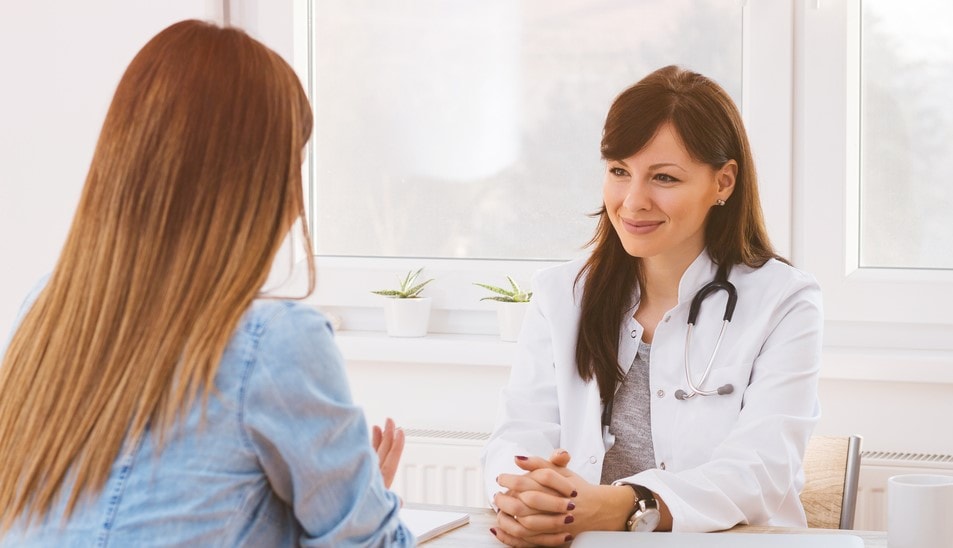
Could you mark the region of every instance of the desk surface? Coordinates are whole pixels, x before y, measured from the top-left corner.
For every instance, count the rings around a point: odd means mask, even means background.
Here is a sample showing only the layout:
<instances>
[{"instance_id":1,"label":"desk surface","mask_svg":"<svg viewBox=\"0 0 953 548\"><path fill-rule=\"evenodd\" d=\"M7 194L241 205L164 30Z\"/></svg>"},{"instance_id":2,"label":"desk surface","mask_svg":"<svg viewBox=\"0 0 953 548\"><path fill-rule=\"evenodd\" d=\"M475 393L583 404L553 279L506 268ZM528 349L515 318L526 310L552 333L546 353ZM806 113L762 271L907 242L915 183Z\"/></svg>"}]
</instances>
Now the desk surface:
<instances>
[{"instance_id":1,"label":"desk surface","mask_svg":"<svg viewBox=\"0 0 953 548\"><path fill-rule=\"evenodd\" d=\"M495 525L495 514L489 508L470 508L460 507L408 504L408 507L461 512L466 512L471 516L469 524L446 533L422 544L428 548L472 548L487 547L500 548L504 545L497 541L488 530ZM863 539L866 548L887 548L887 532L855 531L845 531L825 529L797 529L751 526L736 526L730 532L757 533L797 534L826 533L847 533L855 535Z\"/></svg>"}]
</instances>

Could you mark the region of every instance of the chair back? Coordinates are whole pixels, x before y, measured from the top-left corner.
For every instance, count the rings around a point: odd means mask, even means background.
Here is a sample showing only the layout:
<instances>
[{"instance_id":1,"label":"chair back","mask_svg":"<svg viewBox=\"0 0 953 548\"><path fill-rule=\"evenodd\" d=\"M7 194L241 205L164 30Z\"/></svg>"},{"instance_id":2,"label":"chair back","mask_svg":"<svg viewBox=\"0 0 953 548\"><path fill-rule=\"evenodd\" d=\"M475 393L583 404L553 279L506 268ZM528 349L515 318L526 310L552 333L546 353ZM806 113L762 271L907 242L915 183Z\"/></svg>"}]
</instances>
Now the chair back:
<instances>
[{"instance_id":1,"label":"chair back","mask_svg":"<svg viewBox=\"0 0 953 548\"><path fill-rule=\"evenodd\" d=\"M809 528L843 529L852 529L856 505L860 463L860 451L861 437L852 435L841 437L814 436L810 439L804 458L805 485L800 495L800 499L807 515L807 523Z\"/></svg>"}]
</instances>

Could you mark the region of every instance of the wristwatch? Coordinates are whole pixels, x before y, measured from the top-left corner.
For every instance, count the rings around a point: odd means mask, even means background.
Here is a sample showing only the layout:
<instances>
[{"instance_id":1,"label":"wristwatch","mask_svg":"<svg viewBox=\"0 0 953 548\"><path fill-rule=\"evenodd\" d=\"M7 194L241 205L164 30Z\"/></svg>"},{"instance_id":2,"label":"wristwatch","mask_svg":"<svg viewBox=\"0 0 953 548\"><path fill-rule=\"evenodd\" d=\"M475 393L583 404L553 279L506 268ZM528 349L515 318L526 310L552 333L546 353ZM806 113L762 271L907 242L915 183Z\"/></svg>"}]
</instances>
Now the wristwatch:
<instances>
[{"instance_id":1,"label":"wristwatch","mask_svg":"<svg viewBox=\"0 0 953 548\"><path fill-rule=\"evenodd\" d=\"M658 527L661 517L658 507L658 503L651 491L643 486L617 481L612 485L624 485L632 488L634 492L634 497L633 510L626 522L626 529L630 531L647 532L653 531Z\"/></svg>"}]
</instances>

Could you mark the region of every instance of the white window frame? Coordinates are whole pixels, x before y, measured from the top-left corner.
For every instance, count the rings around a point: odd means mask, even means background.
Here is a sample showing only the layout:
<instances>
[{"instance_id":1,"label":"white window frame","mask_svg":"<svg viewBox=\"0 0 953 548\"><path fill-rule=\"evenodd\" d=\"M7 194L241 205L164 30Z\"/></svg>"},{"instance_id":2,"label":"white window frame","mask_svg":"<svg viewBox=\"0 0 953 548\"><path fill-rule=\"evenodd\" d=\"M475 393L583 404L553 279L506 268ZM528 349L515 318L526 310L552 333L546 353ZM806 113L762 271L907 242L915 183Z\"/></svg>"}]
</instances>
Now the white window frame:
<instances>
[{"instance_id":1,"label":"white window frame","mask_svg":"<svg viewBox=\"0 0 953 548\"><path fill-rule=\"evenodd\" d=\"M879 368L886 379L931 381L953 377L953 321L949 313L953 304L953 270L861 268L859 257L860 167L860 64L861 0L811 0L796 3L795 127L794 222L793 246L795 262L818 279L824 293L826 325L825 344L831 354L843 354L842 364L848 377Z\"/></svg>"},{"instance_id":2,"label":"white window frame","mask_svg":"<svg viewBox=\"0 0 953 548\"><path fill-rule=\"evenodd\" d=\"M312 302L343 317L346 329L383 330L380 297L370 294L370 290L393 286L396 274L423 267L425 276L436 279L425 292L433 298L434 314L430 331L439 333L486 334L494 333L493 306L478 299L485 294L471 282L504 282L503 275L511 275L522 283L529 283L534 271L562 261L476 260L317 256L319 284ZM783 255L791 253L792 118L793 98L793 7L791 1L747 0L743 2L743 54L742 109L759 172L762 200L769 231L776 246ZM302 79L312 89L313 83L308 57L310 34L309 24L310 0L291 0L294 4L294 65ZM312 189L313 167L309 163L305 168L308 200L315 199Z\"/></svg>"}]
</instances>

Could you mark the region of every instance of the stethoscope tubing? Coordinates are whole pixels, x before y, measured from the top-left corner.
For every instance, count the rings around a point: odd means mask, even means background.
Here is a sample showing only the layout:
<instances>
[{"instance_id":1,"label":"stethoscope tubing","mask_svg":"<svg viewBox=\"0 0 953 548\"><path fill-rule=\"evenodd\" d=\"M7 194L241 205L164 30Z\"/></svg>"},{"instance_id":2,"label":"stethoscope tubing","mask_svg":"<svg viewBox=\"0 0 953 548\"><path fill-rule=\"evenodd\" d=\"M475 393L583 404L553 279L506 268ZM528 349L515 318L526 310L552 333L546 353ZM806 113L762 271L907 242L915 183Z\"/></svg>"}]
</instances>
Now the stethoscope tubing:
<instances>
[{"instance_id":1,"label":"stethoscope tubing","mask_svg":"<svg viewBox=\"0 0 953 548\"><path fill-rule=\"evenodd\" d=\"M709 390L702 389L701 386L707 381L728 325L730 320L724 320L714 348L704 372L697 384L692 380L690 365L690 349L692 336L694 327L693 323L688 324L685 347L685 375L686 381L691 392L685 394L684 399L689 399L696 395L711 396L720 394L719 389Z\"/></svg>"},{"instance_id":2,"label":"stethoscope tubing","mask_svg":"<svg viewBox=\"0 0 953 548\"><path fill-rule=\"evenodd\" d=\"M689 391L680 389L676 391L675 398L683 401L688 400L697 395L706 396L724 395L732 393L734 389L733 384L726 384L715 389L707 390L702 387L708 379L728 325L732 319L737 300L737 290L725 277L711 282L698 291L691 303L685 344L684 363L685 376ZM722 326L715 345L703 374L697 384L692 378L690 354L691 342L695 325L702 303L707 296L720 290L724 290L728 295Z\"/></svg>"}]
</instances>

